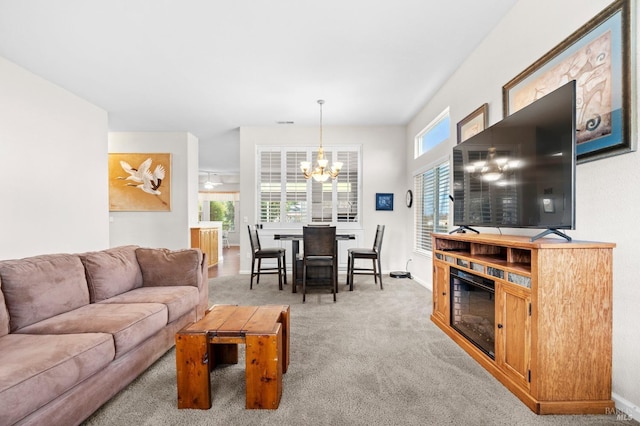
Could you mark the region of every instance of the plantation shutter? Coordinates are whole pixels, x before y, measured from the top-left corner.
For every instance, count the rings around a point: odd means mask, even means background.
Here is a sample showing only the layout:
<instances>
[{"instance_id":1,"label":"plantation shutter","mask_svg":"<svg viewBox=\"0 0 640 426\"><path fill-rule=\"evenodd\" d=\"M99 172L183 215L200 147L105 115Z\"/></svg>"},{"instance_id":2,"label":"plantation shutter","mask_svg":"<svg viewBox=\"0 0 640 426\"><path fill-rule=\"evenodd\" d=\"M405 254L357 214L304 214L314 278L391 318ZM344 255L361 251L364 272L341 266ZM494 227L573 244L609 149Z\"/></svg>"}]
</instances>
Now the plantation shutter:
<instances>
[{"instance_id":1,"label":"plantation shutter","mask_svg":"<svg viewBox=\"0 0 640 426\"><path fill-rule=\"evenodd\" d=\"M450 209L451 203L449 197L450 179L449 162L439 165L436 170L437 184L437 202L435 209L437 219L434 223L434 232L447 232L449 228ZM431 243L431 239L429 239L429 243Z\"/></svg>"},{"instance_id":2,"label":"plantation shutter","mask_svg":"<svg viewBox=\"0 0 640 426\"><path fill-rule=\"evenodd\" d=\"M300 161L307 161L307 151L286 151L286 162L285 215L285 221L289 223L306 223L308 212L307 205L307 181L300 169Z\"/></svg>"},{"instance_id":3,"label":"plantation shutter","mask_svg":"<svg viewBox=\"0 0 640 426\"><path fill-rule=\"evenodd\" d=\"M278 225L318 222L330 223L345 222L359 222L360 190L359 184L361 163L360 159L361 153L360 148L356 147L325 148L324 156L331 166L335 160L344 163L336 180L329 179L325 182L317 182L313 179L305 179L300 169L300 161L311 161L314 167L318 152L309 147L258 147L256 183L259 192L258 199L259 223L270 223Z\"/></svg>"},{"instance_id":4,"label":"plantation shutter","mask_svg":"<svg viewBox=\"0 0 640 426\"><path fill-rule=\"evenodd\" d=\"M449 196L449 163L445 162L414 177L414 186L416 198L416 204L414 221L415 233L414 249L417 251L427 252L432 250L431 234L434 232L446 232L449 227L449 213L450 209Z\"/></svg>"},{"instance_id":5,"label":"plantation shutter","mask_svg":"<svg viewBox=\"0 0 640 426\"><path fill-rule=\"evenodd\" d=\"M260 155L259 172L259 189L260 193L259 198L260 206L259 211L261 223L270 222L279 222L281 217L281 194L282 188L281 151L261 151Z\"/></svg>"},{"instance_id":6,"label":"plantation shutter","mask_svg":"<svg viewBox=\"0 0 640 426\"><path fill-rule=\"evenodd\" d=\"M337 181L337 222L353 222L357 221L358 205L358 195L359 191L358 184L358 164L359 156L357 151L338 151L337 155L338 161L342 162L343 166Z\"/></svg>"}]
</instances>

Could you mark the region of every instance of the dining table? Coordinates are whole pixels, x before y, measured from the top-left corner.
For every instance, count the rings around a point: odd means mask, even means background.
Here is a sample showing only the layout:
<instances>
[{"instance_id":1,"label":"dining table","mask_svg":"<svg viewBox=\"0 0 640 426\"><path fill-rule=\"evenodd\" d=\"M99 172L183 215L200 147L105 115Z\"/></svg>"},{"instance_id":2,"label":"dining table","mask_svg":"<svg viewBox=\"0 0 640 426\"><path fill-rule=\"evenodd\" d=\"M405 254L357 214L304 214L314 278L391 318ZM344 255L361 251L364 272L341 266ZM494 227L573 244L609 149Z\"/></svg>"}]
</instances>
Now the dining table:
<instances>
[{"instance_id":1,"label":"dining table","mask_svg":"<svg viewBox=\"0 0 640 426\"><path fill-rule=\"evenodd\" d=\"M297 258L300 251L300 243L303 239L303 233L282 233L278 234L274 234L274 240L287 241L292 241L292 294L297 292L296 288L298 284L302 286L302 271L299 271L298 264L298 260L302 260ZM341 233L336 235L336 258L334 259L335 267L334 267L336 287L335 291L338 292L337 279L337 252L338 254L337 245L339 241L350 240L355 240L356 238L355 234L349 234Z\"/></svg>"}]
</instances>

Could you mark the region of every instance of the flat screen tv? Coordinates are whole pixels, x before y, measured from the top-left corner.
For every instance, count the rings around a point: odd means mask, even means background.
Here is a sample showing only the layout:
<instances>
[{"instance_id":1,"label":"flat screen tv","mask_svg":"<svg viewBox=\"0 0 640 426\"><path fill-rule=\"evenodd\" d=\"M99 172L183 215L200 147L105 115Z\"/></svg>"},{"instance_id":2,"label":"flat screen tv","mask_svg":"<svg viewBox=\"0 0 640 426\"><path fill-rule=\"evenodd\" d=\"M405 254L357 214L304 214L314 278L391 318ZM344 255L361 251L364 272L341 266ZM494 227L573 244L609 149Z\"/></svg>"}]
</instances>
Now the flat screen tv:
<instances>
[{"instance_id":1,"label":"flat screen tv","mask_svg":"<svg viewBox=\"0 0 640 426\"><path fill-rule=\"evenodd\" d=\"M454 147L453 152L453 177L454 225L459 227L454 232L468 229L477 232L473 227L537 228L546 230L531 240L553 233L570 240L569 236L558 230L575 229L576 99L575 81L571 81Z\"/></svg>"}]
</instances>

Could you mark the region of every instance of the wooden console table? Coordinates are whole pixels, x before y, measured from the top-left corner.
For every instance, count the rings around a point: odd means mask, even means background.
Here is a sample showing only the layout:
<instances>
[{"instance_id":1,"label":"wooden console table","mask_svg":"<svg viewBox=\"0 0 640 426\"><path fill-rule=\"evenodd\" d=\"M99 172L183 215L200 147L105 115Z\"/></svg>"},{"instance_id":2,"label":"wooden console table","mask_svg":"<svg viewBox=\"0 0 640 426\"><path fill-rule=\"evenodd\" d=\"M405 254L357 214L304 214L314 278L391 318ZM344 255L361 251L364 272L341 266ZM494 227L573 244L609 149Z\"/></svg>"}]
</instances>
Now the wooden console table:
<instances>
[{"instance_id":1,"label":"wooden console table","mask_svg":"<svg viewBox=\"0 0 640 426\"><path fill-rule=\"evenodd\" d=\"M202 319L180 330L176 335L176 358L178 401L178 408L211 409L211 389L209 372L219 364L238 364L238 344L246 344L246 409L277 409L282 395L282 374L286 373L289 363L289 324L290 310L288 305L248 306L216 305L207 311Z\"/></svg>"},{"instance_id":2,"label":"wooden console table","mask_svg":"<svg viewBox=\"0 0 640 426\"><path fill-rule=\"evenodd\" d=\"M612 252L616 244L600 242L585 242L543 238L531 243L528 237L486 234L433 234L433 309L431 320L487 370L537 414L604 414L615 407L611 395L612 345ZM458 319L465 302L451 279L451 273L473 275L495 282L495 322L491 334L495 336L495 355L486 353L454 328L452 318Z\"/></svg>"}]
</instances>

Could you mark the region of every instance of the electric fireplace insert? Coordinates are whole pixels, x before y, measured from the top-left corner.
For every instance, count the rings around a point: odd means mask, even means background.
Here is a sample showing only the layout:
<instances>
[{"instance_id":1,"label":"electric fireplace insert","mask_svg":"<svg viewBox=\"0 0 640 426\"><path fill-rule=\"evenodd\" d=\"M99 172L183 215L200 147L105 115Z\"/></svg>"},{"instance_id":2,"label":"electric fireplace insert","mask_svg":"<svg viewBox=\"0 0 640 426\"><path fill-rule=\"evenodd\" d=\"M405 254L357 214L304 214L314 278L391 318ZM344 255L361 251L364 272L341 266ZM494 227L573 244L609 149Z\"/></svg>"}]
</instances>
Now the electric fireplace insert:
<instances>
[{"instance_id":1,"label":"electric fireplace insert","mask_svg":"<svg viewBox=\"0 0 640 426\"><path fill-rule=\"evenodd\" d=\"M473 344L493 359L495 358L495 284L493 280L450 267L450 316L451 326Z\"/></svg>"}]
</instances>

